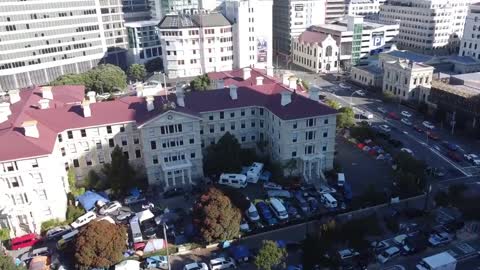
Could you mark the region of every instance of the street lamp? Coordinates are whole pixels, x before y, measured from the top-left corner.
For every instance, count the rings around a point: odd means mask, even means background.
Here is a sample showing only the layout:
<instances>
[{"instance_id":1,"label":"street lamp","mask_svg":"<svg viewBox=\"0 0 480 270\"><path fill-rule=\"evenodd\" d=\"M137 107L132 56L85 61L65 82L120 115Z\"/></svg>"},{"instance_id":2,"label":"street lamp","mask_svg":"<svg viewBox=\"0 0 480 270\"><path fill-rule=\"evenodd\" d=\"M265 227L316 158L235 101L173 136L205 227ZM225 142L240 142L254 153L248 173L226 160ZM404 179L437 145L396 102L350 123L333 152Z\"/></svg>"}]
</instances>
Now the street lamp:
<instances>
[{"instance_id":1,"label":"street lamp","mask_svg":"<svg viewBox=\"0 0 480 270\"><path fill-rule=\"evenodd\" d=\"M355 94L359 94L359 91L361 90L357 90L353 92L350 96L350 106L353 107L353 95Z\"/></svg>"}]
</instances>

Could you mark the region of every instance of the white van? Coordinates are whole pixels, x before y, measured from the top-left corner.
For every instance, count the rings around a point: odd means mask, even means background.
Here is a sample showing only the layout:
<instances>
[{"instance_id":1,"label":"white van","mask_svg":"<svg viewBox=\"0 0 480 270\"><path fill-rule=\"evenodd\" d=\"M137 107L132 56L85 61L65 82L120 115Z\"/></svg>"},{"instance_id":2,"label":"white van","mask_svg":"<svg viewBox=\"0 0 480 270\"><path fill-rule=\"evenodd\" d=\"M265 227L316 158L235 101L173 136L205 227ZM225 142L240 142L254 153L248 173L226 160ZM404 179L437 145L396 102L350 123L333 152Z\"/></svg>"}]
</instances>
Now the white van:
<instances>
[{"instance_id":1,"label":"white van","mask_svg":"<svg viewBox=\"0 0 480 270\"><path fill-rule=\"evenodd\" d=\"M338 173L337 176L337 186L342 187L344 186L345 182L345 177L344 173Z\"/></svg>"},{"instance_id":2,"label":"white van","mask_svg":"<svg viewBox=\"0 0 480 270\"><path fill-rule=\"evenodd\" d=\"M288 213L286 209L282 203L276 198L271 198L270 201L270 205L273 212L276 217L281 220L285 220L289 218Z\"/></svg>"},{"instance_id":3,"label":"white van","mask_svg":"<svg viewBox=\"0 0 480 270\"><path fill-rule=\"evenodd\" d=\"M253 222L259 221L260 218L257 210L254 204L252 203L250 203L250 207L246 210L246 216Z\"/></svg>"},{"instance_id":4,"label":"white van","mask_svg":"<svg viewBox=\"0 0 480 270\"><path fill-rule=\"evenodd\" d=\"M250 167L247 172L246 174L247 178L247 181L253 183L257 183L261 175L263 170L264 164L256 162L254 162Z\"/></svg>"},{"instance_id":5,"label":"white van","mask_svg":"<svg viewBox=\"0 0 480 270\"><path fill-rule=\"evenodd\" d=\"M245 175L239 174L232 174L222 173L220 177L218 183L221 184L233 187L234 188L243 188L247 186L247 178Z\"/></svg>"},{"instance_id":6,"label":"white van","mask_svg":"<svg viewBox=\"0 0 480 270\"><path fill-rule=\"evenodd\" d=\"M71 225L71 227L75 229L85 225L89 223L91 221L97 218L97 215L95 214L96 213L91 211L89 212L88 212L76 219Z\"/></svg>"},{"instance_id":7,"label":"white van","mask_svg":"<svg viewBox=\"0 0 480 270\"><path fill-rule=\"evenodd\" d=\"M142 233L140 227L139 218L136 216L134 216L130 221L130 227L132 238L132 239L134 243L143 242L143 238Z\"/></svg>"},{"instance_id":8,"label":"white van","mask_svg":"<svg viewBox=\"0 0 480 270\"><path fill-rule=\"evenodd\" d=\"M321 201L327 209L328 208L336 208L338 206L337 201L330 193L324 193L322 194L321 195Z\"/></svg>"}]
</instances>

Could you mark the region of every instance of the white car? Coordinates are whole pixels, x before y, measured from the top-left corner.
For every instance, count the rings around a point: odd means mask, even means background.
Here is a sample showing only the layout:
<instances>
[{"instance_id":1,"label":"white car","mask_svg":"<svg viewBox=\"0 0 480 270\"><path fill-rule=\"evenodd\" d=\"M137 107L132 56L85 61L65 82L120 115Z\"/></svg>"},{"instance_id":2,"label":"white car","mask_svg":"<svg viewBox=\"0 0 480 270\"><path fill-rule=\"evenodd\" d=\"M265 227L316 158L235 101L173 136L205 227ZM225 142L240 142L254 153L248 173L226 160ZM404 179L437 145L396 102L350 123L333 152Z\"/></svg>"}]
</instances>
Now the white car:
<instances>
[{"instance_id":1,"label":"white car","mask_svg":"<svg viewBox=\"0 0 480 270\"><path fill-rule=\"evenodd\" d=\"M407 153L413 156L414 155L413 151L407 148L401 148L400 151Z\"/></svg>"},{"instance_id":2,"label":"white car","mask_svg":"<svg viewBox=\"0 0 480 270\"><path fill-rule=\"evenodd\" d=\"M228 257L228 258L223 257L219 257L217 258L211 259L209 263L210 269L211 270L218 270L225 269L236 268L235 262L234 262L233 258Z\"/></svg>"},{"instance_id":3,"label":"white car","mask_svg":"<svg viewBox=\"0 0 480 270\"><path fill-rule=\"evenodd\" d=\"M260 219L258 212L254 204L252 203L250 203L250 207L246 210L246 216L253 222L259 221Z\"/></svg>"},{"instance_id":4,"label":"white car","mask_svg":"<svg viewBox=\"0 0 480 270\"><path fill-rule=\"evenodd\" d=\"M437 233L431 234L428 240L429 244L434 247L450 243L452 240L453 242L453 236L451 235L447 232L439 232Z\"/></svg>"},{"instance_id":5,"label":"white car","mask_svg":"<svg viewBox=\"0 0 480 270\"><path fill-rule=\"evenodd\" d=\"M412 122L406 118L402 118L401 121L403 124L410 126L412 125Z\"/></svg>"},{"instance_id":6,"label":"white car","mask_svg":"<svg viewBox=\"0 0 480 270\"><path fill-rule=\"evenodd\" d=\"M75 229L83 226L87 224L91 221L96 219L97 217L96 213L91 211L89 212L88 212L76 219L71 225L71 227Z\"/></svg>"},{"instance_id":7,"label":"white car","mask_svg":"<svg viewBox=\"0 0 480 270\"><path fill-rule=\"evenodd\" d=\"M99 211L99 214L104 215L117 212L122 206L118 201L113 201L111 202L110 202L101 207Z\"/></svg>"},{"instance_id":8,"label":"white car","mask_svg":"<svg viewBox=\"0 0 480 270\"><path fill-rule=\"evenodd\" d=\"M377 256L377 260L381 263L383 264L387 262L391 259L399 255L400 254L400 250L399 248L394 246L394 247L387 248L387 249Z\"/></svg>"},{"instance_id":9,"label":"white car","mask_svg":"<svg viewBox=\"0 0 480 270\"><path fill-rule=\"evenodd\" d=\"M265 189L270 189L281 190L283 189L282 186L271 182L268 182L263 185Z\"/></svg>"},{"instance_id":10,"label":"white car","mask_svg":"<svg viewBox=\"0 0 480 270\"><path fill-rule=\"evenodd\" d=\"M358 90L354 92L356 93L356 94L363 97L367 95L366 94L363 90Z\"/></svg>"},{"instance_id":11,"label":"white car","mask_svg":"<svg viewBox=\"0 0 480 270\"><path fill-rule=\"evenodd\" d=\"M474 165L478 166L479 164L480 166L480 157L478 155L474 154L466 154L464 155L465 159L466 159Z\"/></svg>"},{"instance_id":12,"label":"white car","mask_svg":"<svg viewBox=\"0 0 480 270\"><path fill-rule=\"evenodd\" d=\"M184 266L183 270L209 270L208 266L205 263L201 262L194 262L196 263L191 263Z\"/></svg>"},{"instance_id":13,"label":"white car","mask_svg":"<svg viewBox=\"0 0 480 270\"><path fill-rule=\"evenodd\" d=\"M380 125L379 128L385 132L390 132L391 130L389 126L387 125Z\"/></svg>"},{"instance_id":14,"label":"white car","mask_svg":"<svg viewBox=\"0 0 480 270\"><path fill-rule=\"evenodd\" d=\"M387 113L387 110L383 107L378 107L377 110L382 113Z\"/></svg>"},{"instance_id":15,"label":"white car","mask_svg":"<svg viewBox=\"0 0 480 270\"><path fill-rule=\"evenodd\" d=\"M402 111L401 114L402 115L406 117L411 117L412 115L410 112L406 111Z\"/></svg>"},{"instance_id":16,"label":"white car","mask_svg":"<svg viewBox=\"0 0 480 270\"><path fill-rule=\"evenodd\" d=\"M344 89L350 89L350 86L347 85L343 83L340 83L339 86L340 87Z\"/></svg>"},{"instance_id":17,"label":"white car","mask_svg":"<svg viewBox=\"0 0 480 270\"><path fill-rule=\"evenodd\" d=\"M67 225L65 226L59 226L51 229L46 232L46 236L45 237L49 240L54 239L63 235L71 231L71 227Z\"/></svg>"},{"instance_id":18,"label":"white car","mask_svg":"<svg viewBox=\"0 0 480 270\"><path fill-rule=\"evenodd\" d=\"M423 121L422 124L423 126L429 129L431 129L431 130L435 128L435 126L431 123L427 121Z\"/></svg>"}]
</instances>

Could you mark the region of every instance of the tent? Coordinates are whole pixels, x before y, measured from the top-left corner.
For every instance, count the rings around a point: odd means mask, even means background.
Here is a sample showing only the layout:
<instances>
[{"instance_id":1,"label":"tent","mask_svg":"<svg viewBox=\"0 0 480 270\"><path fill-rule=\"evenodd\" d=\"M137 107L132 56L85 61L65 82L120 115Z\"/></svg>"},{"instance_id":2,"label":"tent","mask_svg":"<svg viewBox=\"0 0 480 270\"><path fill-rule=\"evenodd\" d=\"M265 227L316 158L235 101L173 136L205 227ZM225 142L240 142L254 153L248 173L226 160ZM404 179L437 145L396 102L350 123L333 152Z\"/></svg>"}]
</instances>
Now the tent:
<instances>
[{"instance_id":1,"label":"tent","mask_svg":"<svg viewBox=\"0 0 480 270\"><path fill-rule=\"evenodd\" d=\"M244 261L248 261L251 255L250 251L247 246L243 245L237 245L231 247L230 252L232 256L237 262Z\"/></svg>"},{"instance_id":2,"label":"tent","mask_svg":"<svg viewBox=\"0 0 480 270\"><path fill-rule=\"evenodd\" d=\"M149 239L143 250L144 253L148 253L157 251L165 248L166 247L165 242L163 239Z\"/></svg>"},{"instance_id":3,"label":"tent","mask_svg":"<svg viewBox=\"0 0 480 270\"><path fill-rule=\"evenodd\" d=\"M85 193L77 197L76 198L76 199L82 206L86 211L89 211L95 208L95 204L97 201L101 201L108 204L109 200L108 199L94 192L90 191L86 191Z\"/></svg>"},{"instance_id":4,"label":"tent","mask_svg":"<svg viewBox=\"0 0 480 270\"><path fill-rule=\"evenodd\" d=\"M154 218L154 214L148 209L141 212L136 213L137 218L138 216L139 223L141 223L146 220Z\"/></svg>"},{"instance_id":5,"label":"tent","mask_svg":"<svg viewBox=\"0 0 480 270\"><path fill-rule=\"evenodd\" d=\"M121 262L116 265L115 266L115 270L140 270L140 262L135 260L126 260Z\"/></svg>"}]
</instances>

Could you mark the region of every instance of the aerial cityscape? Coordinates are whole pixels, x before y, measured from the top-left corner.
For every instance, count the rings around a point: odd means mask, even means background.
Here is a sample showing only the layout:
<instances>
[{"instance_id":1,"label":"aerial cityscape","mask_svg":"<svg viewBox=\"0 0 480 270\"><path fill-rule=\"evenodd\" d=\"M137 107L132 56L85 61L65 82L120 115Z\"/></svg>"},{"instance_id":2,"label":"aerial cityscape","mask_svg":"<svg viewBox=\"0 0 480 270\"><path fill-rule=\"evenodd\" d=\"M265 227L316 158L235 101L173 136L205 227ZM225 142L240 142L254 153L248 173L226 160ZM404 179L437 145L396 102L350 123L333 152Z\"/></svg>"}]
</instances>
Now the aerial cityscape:
<instances>
[{"instance_id":1,"label":"aerial cityscape","mask_svg":"<svg viewBox=\"0 0 480 270\"><path fill-rule=\"evenodd\" d=\"M15 0L0 0L0 270L223 270L480 270L480 159L480 0Z\"/></svg>"}]
</instances>

